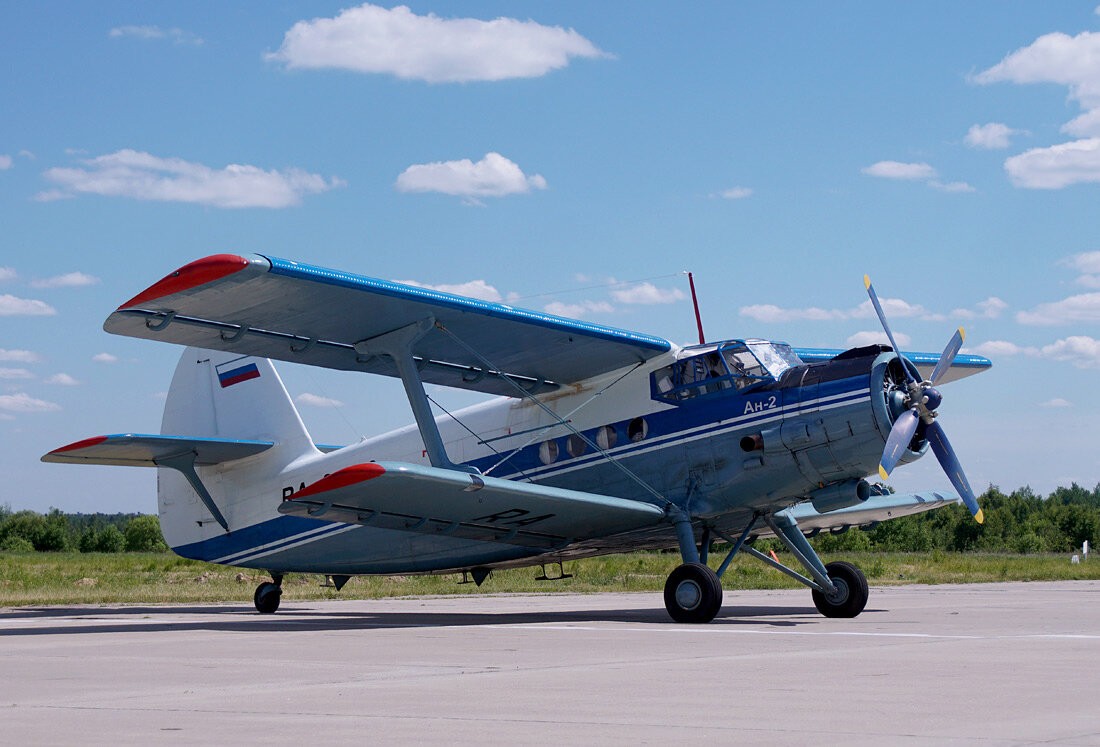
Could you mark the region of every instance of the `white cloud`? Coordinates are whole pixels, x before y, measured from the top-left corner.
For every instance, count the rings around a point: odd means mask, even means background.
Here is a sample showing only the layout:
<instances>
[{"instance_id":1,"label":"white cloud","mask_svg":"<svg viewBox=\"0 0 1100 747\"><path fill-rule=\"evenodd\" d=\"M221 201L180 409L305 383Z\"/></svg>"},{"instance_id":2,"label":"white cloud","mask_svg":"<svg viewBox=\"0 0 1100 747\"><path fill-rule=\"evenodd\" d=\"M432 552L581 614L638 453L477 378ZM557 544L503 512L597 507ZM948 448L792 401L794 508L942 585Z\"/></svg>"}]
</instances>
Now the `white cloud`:
<instances>
[{"instance_id":1,"label":"white cloud","mask_svg":"<svg viewBox=\"0 0 1100 747\"><path fill-rule=\"evenodd\" d=\"M32 351L24 350L8 350L0 348L0 361L28 363L33 363L42 362L43 358L38 354Z\"/></svg>"},{"instance_id":2,"label":"white cloud","mask_svg":"<svg viewBox=\"0 0 1100 747\"><path fill-rule=\"evenodd\" d=\"M434 285L407 280L399 281L405 284L478 299L491 302L501 302L503 297L497 288L480 279L458 284L438 284Z\"/></svg>"},{"instance_id":3,"label":"white cloud","mask_svg":"<svg viewBox=\"0 0 1100 747\"><path fill-rule=\"evenodd\" d=\"M127 37L150 40L155 39L169 39L176 44L184 44L201 45L204 41L194 34L178 28L163 29L155 25L129 25L112 28L109 32L109 36L114 38Z\"/></svg>"},{"instance_id":4,"label":"white cloud","mask_svg":"<svg viewBox=\"0 0 1100 747\"><path fill-rule=\"evenodd\" d=\"M12 167L13 163L13 159L10 155L0 154L0 170L6 170Z\"/></svg>"},{"instance_id":5,"label":"white cloud","mask_svg":"<svg viewBox=\"0 0 1100 747\"><path fill-rule=\"evenodd\" d=\"M817 321L829 321L872 318L876 317L872 303L868 300L855 307L848 309L836 309L828 310L815 307L803 308L784 308L769 304L744 306L739 310L739 314L764 322ZM919 317L927 319L933 317L920 305L910 304L901 299L887 298L879 300L888 319Z\"/></svg>"},{"instance_id":6,"label":"white cloud","mask_svg":"<svg viewBox=\"0 0 1100 747\"><path fill-rule=\"evenodd\" d=\"M9 294L0 294L0 316L23 316L54 315L58 313L55 308L39 300L19 298Z\"/></svg>"},{"instance_id":7,"label":"white cloud","mask_svg":"<svg viewBox=\"0 0 1100 747\"><path fill-rule=\"evenodd\" d=\"M64 386L74 386L79 385L82 383L66 373L57 373L45 379L44 382L48 384Z\"/></svg>"},{"instance_id":8,"label":"white cloud","mask_svg":"<svg viewBox=\"0 0 1100 747\"><path fill-rule=\"evenodd\" d=\"M849 337L846 341L848 347L861 347L875 344L890 345L889 339L883 330L872 330L870 331L861 331ZM911 342L911 338L904 333L894 332L894 336L899 346L905 347L909 346Z\"/></svg>"},{"instance_id":9,"label":"white cloud","mask_svg":"<svg viewBox=\"0 0 1100 747\"><path fill-rule=\"evenodd\" d=\"M1072 407L1072 403L1062 398L1054 398L1038 404L1041 407L1051 407L1055 408Z\"/></svg>"},{"instance_id":10,"label":"white cloud","mask_svg":"<svg viewBox=\"0 0 1100 747\"><path fill-rule=\"evenodd\" d=\"M104 352L96 354L92 358L92 360L99 363L109 364L113 364L119 361L118 357L108 353Z\"/></svg>"},{"instance_id":11,"label":"white cloud","mask_svg":"<svg viewBox=\"0 0 1100 747\"><path fill-rule=\"evenodd\" d=\"M724 190L719 193L722 198L734 200L746 198L750 196L754 193L754 189L739 186Z\"/></svg>"},{"instance_id":12,"label":"white cloud","mask_svg":"<svg viewBox=\"0 0 1100 747\"><path fill-rule=\"evenodd\" d=\"M985 149L1001 149L1008 148L1010 144L1010 137L1015 131L1004 124L992 122L984 125L972 124L964 140L965 144L972 148Z\"/></svg>"},{"instance_id":13,"label":"white cloud","mask_svg":"<svg viewBox=\"0 0 1100 747\"><path fill-rule=\"evenodd\" d=\"M0 367L0 379L10 380L21 379L31 379L35 378L34 374L26 369L20 368L8 368Z\"/></svg>"},{"instance_id":14,"label":"white cloud","mask_svg":"<svg viewBox=\"0 0 1100 747\"><path fill-rule=\"evenodd\" d=\"M1030 311L1022 311L1017 313L1016 318L1019 323L1030 325L1054 325L1075 322L1100 322L1100 292L1075 295L1061 301L1043 304Z\"/></svg>"},{"instance_id":15,"label":"white cloud","mask_svg":"<svg viewBox=\"0 0 1100 747\"><path fill-rule=\"evenodd\" d=\"M1100 182L1100 138L1095 137L1060 144L1044 148L1035 148L1005 160L1004 167L1014 186L1038 189L1058 189L1077 183Z\"/></svg>"},{"instance_id":16,"label":"white cloud","mask_svg":"<svg viewBox=\"0 0 1100 747\"><path fill-rule=\"evenodd\" d=\"M17 278L18 274L14 268L8 267L0 267L0 281L9 281Z\"/></svg>"},{"instance_id":17,"label":"white cloud","mask_svg":"<svg viewBox=\"0 0 1100 747\"><path fill-rule=\"evenodd\" d=\"M1068 361L1078 368L1100 368L1100 340L1085 336L1072 336L1043 347L1041 353L1044 358L1061 361Z\"/></svg>"},{"instance_id":18,"label":"white cloud","mask_svg":"<svg viewBox=\"0 0 1100 747\"><path fill-rule=\"evenodd\" d=\"M97 284L101 282L99 278L76 271L44 279L31 281L31 287L42 288L80 287Z\"/></svg>"},{"instance_id":19,"label":"white cloud","mask_svg":"<svg viewBox=\"0 0 1100 747\"><path fill-rule=\"evenodd\" d=\"M951 193L971 193L977 190L966 182L942 182L935 180L930 180L928 183L929 186L940 191Z\"/></svg>"},{"instance_id":20,"label":"white cloud","mask_svg":"<svg viewBox=\"0 0 1100 747\"><path fill-rule=\"evenodd\" d=\"M28 159L29 160L35 160L36 158L35 154L28 150L23 149L19 151L17 155Z\"/></svg>"},{"instance_id":21,"label":"white cloud","mask_svg":"<svg viewBox=\"0 0 1100 747\"><path fill-rule=\"evenodd\" d=\"M1024 347L1008 341L994 340L980 344L973 348L966 349L967 352L971 352L991 358L1004 357L1010 357L1018 355L1022 355L1033 356L1039 353L1038 349L1033 347Z\"/></svg>"},{"instance_id":22,"label":"white cloud","mask_svg":"<svg viewBox=\"0 0 1100 747\"><path fill-rule=\"evenodd\" d=\"M54 403L33 398L25 393L20 392L12 395L0 395L0 410L12 412L42 412L57 411L62 410L60 406Z\"/></svg>"},{"instance_id":23,"label":"white cloud","mask_svg":"<svg viewBox=\"0 0 1100 747\"><path fill-rule=\"evenodd\" d=\"M1091 251L1072 255L1059 261L1058 264L1069 267L1083 273L1100 274L1100 251Z\"/></svg>"},{"instance_id":24,"label":"white cloud","mask_svg":"<svg viewBox=\"0 0 1100 747\"><path fill-rule=\"evenodd\" d=\"M494 197L526 193L534 189L546 189L546 180L540 175L526 176L517 164L495 152L489 152L476 164L469 159L413 165L398 176L395 186L400 192L439 192L463 197L475 203L479 197Z\"/></svg>"},{"instance_id":25,"label":"white cloud","mask_svg":"<svg viewBox=\"0 0 1100 747\"><path fill-rule=\"evenodd\" d=\"M991 297L975 305L975 310L967 309L956 309L951 312L952 316L965 319L992 319L999 318L1005 309L1008 308L1008 304L1002 300L996 297Z\"/></svg>"},{"instance_id":26,"label":"white cloud","mask_svg":"<svg viewBox=\"0 0 1100 747\"><path fill-rule=\"evenodd\" d=\"M345 184L336 178L326 181L324 177L297 169L267 171L254 166L231 164L219 170L177 158L159 158L148 153L125 149L113 153L82 161L88 168L54 167L43 173L46 178L61 187L41 193L35 198L44 201L73 196L78 193L128 197L141 200L193 203L222 208L243 208L256 207L279 208L300 204L303 195L323 192Z\"/></svg>"},{"instance_id":27,"label":"white cloud","mask_svg":"<svg viewBox=\"0 0 1100 747\"><path fill-rule=\"evenodd\" d=\"M665 304L676 302L685 298L684 292L677 288L665 289L660 289L648 282L645 282L625 288L610 291L613 298L619 303L644 305Z\"/></svg>"},{"instance_id":28,"label":"white cloud","mask_svg":"<svg viewBox=\"0 0 1100 747\"><path fill-rule=\"evenodd\" d=\"M537 77L567 65L572 57L593 58L607 56L576 31L508 18L499 18L488 22L470 18L444 19L433 14L418 16L404 5L388 9L368 4L343 10L333 18L319 18L298 22L286 32L282 45L276 52L265 56L267 60L284 63L289 68L323 69L332 68L365 73L379 73L434 83L485 81Z\"/></svg>"},{"instance_id":29,"label":"white cloud","mask_svg":"<svg viewBox=\"0 0 1100 747\"><path fill-rule=\"evenodd\" d=\"M555 301L544 306L544 311L553 315L572 318L582 318L589 314L612 313L615 309L611 304L605 301L584 301L579 303L571 304Z\"/></svg>"},{"instance_id":30,"label":"white cloud","mask_svg":"<svg viewBox=\"0 0 1100 747\"><path fill-rule=\"evenodd\" d=\"M1038 83L1054 83L1067 86L1070 92L1069 97L1080 104L1088 116L1077 118L1063 127L1064 131L1077 136L1099 135L1100 118L1090 112L1100 107L1100 65L1096 64L1100 56L1100 32L1083 32L1074 37L1059 32L1042 35L1030 45L1010 53L999 63L971 78L979 84L1010 82L1019 84Z\"/></svg>"},{"instance_id":31,"label":"white cloud","mask_svg":"<svg viewBox=\"0 0 1100 747\"><path fill-rule=\"evenodd\" d=\"M294 399L299 404L313 407L326 408L344 407L344 403L338 400L307 393L303 393Z\"/></svg>"},{"instance_id":32,"label":"white cloud","mask_svg":"<svg viewBox=\"0 0 1100 747\"><path fill-rule=\"evenodd\" d=\"M1100 289L1100 275L1080 275L1075 281L1075 283L1084 287L1092 289Z\"/></svg>"},{"instance_id":33,"label":"white cloud","mask_svg":"<svg viewBox=\"0 0 1100 747\"><path fill-rule=\"evenodd\" d=\"M937 175L936 170L927 163L905 163L894 161L881 161L860 170L865 174L872 176L893 179L918 180L931 179Z\"/></svg>"}]
</instances>

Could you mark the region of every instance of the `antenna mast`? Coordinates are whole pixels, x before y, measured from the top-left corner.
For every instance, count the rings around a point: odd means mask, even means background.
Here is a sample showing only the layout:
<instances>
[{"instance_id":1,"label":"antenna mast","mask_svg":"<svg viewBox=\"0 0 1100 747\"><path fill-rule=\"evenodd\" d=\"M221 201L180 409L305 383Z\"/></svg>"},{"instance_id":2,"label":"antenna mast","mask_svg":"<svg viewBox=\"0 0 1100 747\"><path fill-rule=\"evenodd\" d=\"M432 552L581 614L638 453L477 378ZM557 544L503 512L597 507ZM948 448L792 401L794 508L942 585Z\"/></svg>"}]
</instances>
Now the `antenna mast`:
<instances>
[{"instance_id":1,"label":"antenna mast","mask_svg":"<svg viewBox=\"0 0 1100 747\"><path fill-rule=\"evenodd\" d=\"M693 279L693 274L689 271L687 273L691 292L698 332L699 340L699 344L705 344L705 340L697 298L696 291Z\"/></svg>"}]
</instances>

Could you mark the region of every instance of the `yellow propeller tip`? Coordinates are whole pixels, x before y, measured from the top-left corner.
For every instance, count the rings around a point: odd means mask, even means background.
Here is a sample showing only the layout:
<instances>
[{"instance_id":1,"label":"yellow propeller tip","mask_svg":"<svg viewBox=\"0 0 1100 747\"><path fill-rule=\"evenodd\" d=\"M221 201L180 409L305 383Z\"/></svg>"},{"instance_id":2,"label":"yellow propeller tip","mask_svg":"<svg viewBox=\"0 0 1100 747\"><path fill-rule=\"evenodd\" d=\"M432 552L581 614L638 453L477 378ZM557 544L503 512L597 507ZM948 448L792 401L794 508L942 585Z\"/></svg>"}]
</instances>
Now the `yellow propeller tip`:
<instances>
[{"instance_id":1,"label":"yellow propeller tip","mask_svg":"<svg viewBox=\"0 0 1100 747\"><path fill-rule=\"evenodd\" d=\"M965 331L963 327L959 327L959 332L961 337L965 342Z\"/></svg>"},{"instance_id":2,"label":"yellow propeller tip","mask_svg":"<svg viewBox=\"0 0 1100 747\"><path fill-rule=\"evenodd\" d=\"M879 473L880 477L884 480L888 479L889 475L885 469L880 465L879 468Z\"/></svg>"},{"instance_id":3,"label":"yellow propeller tip","mask_svg":"<svg viewBox=\"0 0 1100 747\"><path fill-rule=\"evenodd\" d=\"M976 521L980 524L984 523L984 514L980 508L974 517Z\"/></svg>"},{"instance_id":4,"label":"yellow propeller tip","mask_svg":"<svg viewBox=\"0 0 1100 747\"><path fill-rule=\"evenodd\" d=\"M871 285L871 282L869 276L865 274L864 277L865 289L869 289Z\"/></svg>"}]
</instances>

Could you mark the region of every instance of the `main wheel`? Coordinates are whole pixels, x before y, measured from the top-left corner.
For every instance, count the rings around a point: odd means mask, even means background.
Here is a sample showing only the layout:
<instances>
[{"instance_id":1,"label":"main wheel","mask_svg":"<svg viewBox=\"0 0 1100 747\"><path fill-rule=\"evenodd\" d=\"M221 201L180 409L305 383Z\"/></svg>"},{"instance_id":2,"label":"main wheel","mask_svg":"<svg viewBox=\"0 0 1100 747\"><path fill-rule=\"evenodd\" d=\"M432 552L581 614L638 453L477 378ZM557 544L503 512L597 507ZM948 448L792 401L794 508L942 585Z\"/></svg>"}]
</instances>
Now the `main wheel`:
<instances>
[{"instance_id":1,"label":"main wheel","mask_svg":"<svg viewBox=\"0 0 1100 747\"><path fill-rule=\"evenodd\" d=\"M723 592L721 584L715 572L704 563L692 562L678 566L670 575L664 588L664 599L667 611L676 622L685 623L705 623L711 621L721 608Z\"/></svg>"},{"instance_id":2,"label":"main wheel","mask_svg":"<svg viewBox=\"0 0 1100 747\"><path fill-rule=\"evenodd\" d=\"M274 583L266 582L259 585L256 590L254 596L254 603L258 612L265 614L269 614L273 613L278 609L281 597L281 586Z\"/></svg>"},{"instance_id":3,"label":"main wheel","mask_svg":"<svg viewBox=\"0 0 1100 747\"><path fill-rule=\"evenodd\" d=\"M865 607L869 594L868 584L862 572L853 564L843 561L835 561L824 566L837 590L832 597L818 590L811 591L816 608L825 616L833 618L852 618L860 614Z\"/></svg>"}]
</instances>

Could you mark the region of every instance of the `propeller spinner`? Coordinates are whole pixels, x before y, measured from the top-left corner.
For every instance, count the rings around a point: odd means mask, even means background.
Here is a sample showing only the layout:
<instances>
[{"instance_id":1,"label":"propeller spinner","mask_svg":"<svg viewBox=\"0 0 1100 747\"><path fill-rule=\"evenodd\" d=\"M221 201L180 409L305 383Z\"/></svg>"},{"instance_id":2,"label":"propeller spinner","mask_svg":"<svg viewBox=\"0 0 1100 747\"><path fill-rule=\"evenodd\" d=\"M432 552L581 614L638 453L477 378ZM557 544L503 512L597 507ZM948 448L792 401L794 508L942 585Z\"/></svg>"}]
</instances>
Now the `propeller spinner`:
<instances>
[{"instance_id":1,"label":"propeller spinner","mask_svg":"<svg viewBox=\"0 0 1100 747\"><path fill-rule=\"evenodd\" d=\"M885 480L897 464L915 434L927 439L936 457L951 482L978 523L983 523L984 517L957 457L936 417L943 397L935 386L949 369L965 338L964 330L959 327L943 351L929 379L925 381L917 381L907 366L902 366L906 379L905 411L895 421L890 431L879 467L880 476ZM865 275L864 280L870 299L887 336L896 353L900 356L900 351L869 277Z\"/></svg>"}]
</instances>

